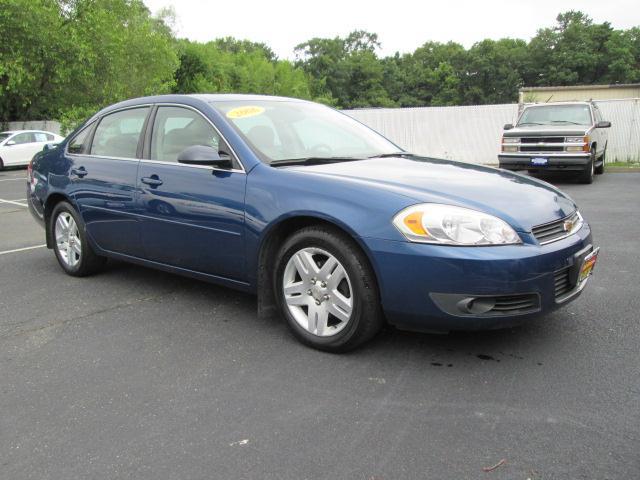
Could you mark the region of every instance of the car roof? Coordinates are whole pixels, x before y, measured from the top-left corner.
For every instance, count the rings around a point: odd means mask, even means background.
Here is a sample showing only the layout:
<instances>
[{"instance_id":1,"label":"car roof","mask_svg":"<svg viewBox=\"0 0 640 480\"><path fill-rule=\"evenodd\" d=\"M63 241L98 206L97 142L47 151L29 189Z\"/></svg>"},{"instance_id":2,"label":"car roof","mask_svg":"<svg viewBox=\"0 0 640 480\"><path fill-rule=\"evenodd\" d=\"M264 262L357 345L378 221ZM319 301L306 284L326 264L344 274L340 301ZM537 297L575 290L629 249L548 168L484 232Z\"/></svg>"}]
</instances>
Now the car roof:
<instances>
[{"instance_id":1,"label":"car roof","mask_svg":"<svg viewBox=\"0 0 640 480\"><path fill-rule=\"evenodd\" d=\"M9 130L5 131L1 131L0 134L9 134L28 133L32 132L39 133L45 133L49 134L58 135L53 132L42 130Z\"/></svg>"},{"instance_id":2,"label":"car roof","mask_svg":"<svg viewBox=\"0 0 640 480\"><path fill-rule=\"evenodd\" d=\"M108 112L124 108L150 104L155 103L183 103L187 105L193 105L199 103L204 103L209 104L213 102L254 101L272 101L308 103L308 101L295 98L265 95L245 94L169 94L163 95L141 97L130 99L108 106L101 110L91 117L91 120Z\"/></svg>"},{"instance_id":3,"label":"car roof","mask_svg":"<svg viewBox=\"0 0 640 480\"><path fill-rule=\"evenodd\" d=\"M525 104L524 106L525 108L536 107L548 106L567 105L591 105L594 103L590 101L564 101L560 102L555 102L539 103Z\"/></svg>"}]
</instances>

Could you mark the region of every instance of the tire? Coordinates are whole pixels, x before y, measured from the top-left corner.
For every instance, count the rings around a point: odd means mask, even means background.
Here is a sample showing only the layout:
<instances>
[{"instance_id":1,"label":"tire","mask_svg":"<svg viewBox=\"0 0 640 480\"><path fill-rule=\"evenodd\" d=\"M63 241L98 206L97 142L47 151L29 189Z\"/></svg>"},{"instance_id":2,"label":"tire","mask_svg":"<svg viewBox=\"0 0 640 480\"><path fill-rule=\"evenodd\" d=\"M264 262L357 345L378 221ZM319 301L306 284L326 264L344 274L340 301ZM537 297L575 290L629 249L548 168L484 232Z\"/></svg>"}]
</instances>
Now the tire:
<instances>
[{"instance_id":1,"label":"tire","mask_svg":"<svg viewBox=\"0 0 640 480\"><path fill-rule=\"evenodd\" d=\"M336 230L322 226L313 226L299 230L286 240L277 257L274 272L276 302L295 337L303 343L316 349L337 353L353 349L374 337L382 327L383 317L377 284L374 273L365 255L353 240Z\"/></svg>"},{"instance_id":2,"label":"tire","mask_svg":"<svg viewBox=\"0 0 640 480\"><path fill-rule=\"evenodd\" d=\"M2 158L0 158L0 171L3 171L4 169L4 164Z\"/></svg>"},{"instance_id":3,"label":"tire","mask_svg":"<svg viewBox=\"0 0 640 480\"><path fill-rule=\"evenodd\" d=\"M602 175L603 174L605 170L606 152L606 147L601 157L602 164L594 168L594 173L598 175Z\"/></svg>"},{"instance_id":4,"label":"tire","mask_svg":"<svg viewBox=\"0 0 640 480\"><path fill-rule=\"evenodd\" d=\"M53 241L53 248L57 259L60 265L67 274L78 277L90 275L102 269L106 262L106 258L97 255L87 240L84 224L75 209L67 201L62 201L55 206L50 218L50 230Z\"/></svg>"},{"instance_id":5,"label":"tire","mask_svg":"<svg viewBox=\"0 0 640 480\"><path fill-rule=\"evenodd\" d=\"M590 158L588 163L585 167L579 178L580 182L584 184L589 184L593 183L593 180L595 172L595 156L596 158L595 148L592 148Z\"/></svg>"}]
</instances>

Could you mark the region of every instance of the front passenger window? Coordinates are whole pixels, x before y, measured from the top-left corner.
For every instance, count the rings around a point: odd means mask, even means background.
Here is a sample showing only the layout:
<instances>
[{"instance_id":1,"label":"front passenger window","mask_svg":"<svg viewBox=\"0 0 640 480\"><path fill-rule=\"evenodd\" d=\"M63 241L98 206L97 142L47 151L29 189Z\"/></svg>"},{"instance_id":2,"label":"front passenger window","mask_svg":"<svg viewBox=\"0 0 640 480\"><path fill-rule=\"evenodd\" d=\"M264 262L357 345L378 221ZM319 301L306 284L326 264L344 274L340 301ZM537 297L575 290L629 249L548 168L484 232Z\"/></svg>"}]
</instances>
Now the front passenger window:
<instances>
[{"instance_id":1,"label":"front passenger window","mask_svg":"<svg viewBox=\"0 0 640 480\"><path fill-rule=\"evenodd\" d=\"M220 146L220 137L210 123L203 118L200 114L187 108L168 106L160 106L156 114L152 133L150 159L168 162L176 162L179 155L182 151L189 147L198 145L203 146L209 146L218 150Z\"/></svg>"},{"instance_id":2,"label":"front passenger window","mask_svg":"<svg viewBox=\"0 0 640 480\"><path fill-rule=\"evenodd\" d=\"M21 144L34 143L35 139L33 133L29 132L24 132L26 133L21 133L13 137L12 139L15 143L16 144Z\"/></svg>"},{"instance_id":3,"label":"front passenger window","mask_svg":"<svg viewBox=\"0 0 640 480\"><path fill-rule=\"evenodd\" d=\"M124 110L107 115L103 117L96 129L91 147L91 154L99 156L125 158L136 158L138 145L144 122L149 111L149 107Z\"/></svg>"}]
</instances>

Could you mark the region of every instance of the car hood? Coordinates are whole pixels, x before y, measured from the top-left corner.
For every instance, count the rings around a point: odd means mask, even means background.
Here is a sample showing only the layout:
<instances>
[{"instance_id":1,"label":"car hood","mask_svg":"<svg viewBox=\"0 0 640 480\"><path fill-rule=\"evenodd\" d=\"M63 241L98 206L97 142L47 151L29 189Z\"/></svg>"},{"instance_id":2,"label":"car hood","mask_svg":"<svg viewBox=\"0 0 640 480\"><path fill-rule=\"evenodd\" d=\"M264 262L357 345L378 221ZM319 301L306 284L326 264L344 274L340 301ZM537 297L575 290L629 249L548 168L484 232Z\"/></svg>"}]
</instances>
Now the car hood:
<instances>
[{"instance_id":1,"label":"car hood","mask_svg":"<svg viewBox=\"0 0 640 480\"><path fill-rule=\"evenodd\" d=\"M446 160L417 157L392 157L307 166L288 167L302 174L329 176L344 183L347 189L350 183L355 189L363 186L395 193L408 198L407 206L418 203L441 203L461 206L485 212L502 218L519 231L530 232L532 227L568 216L576 210L575 204L568 196L549 184L523 175L495 168Z\"/></svg>"},{"instance_id":2,"label":"car hood","mask_svg":"<svg viewBox=\"0 0 640 480\"><path fill-rule=\"evenodd\" d=\"M585 135L591 128L591 126L583 125L530 125L526 126L517 126L512 129L504 131L503 135L506 137L533 136L578 136Z\"/></svg>"}]
</instances>

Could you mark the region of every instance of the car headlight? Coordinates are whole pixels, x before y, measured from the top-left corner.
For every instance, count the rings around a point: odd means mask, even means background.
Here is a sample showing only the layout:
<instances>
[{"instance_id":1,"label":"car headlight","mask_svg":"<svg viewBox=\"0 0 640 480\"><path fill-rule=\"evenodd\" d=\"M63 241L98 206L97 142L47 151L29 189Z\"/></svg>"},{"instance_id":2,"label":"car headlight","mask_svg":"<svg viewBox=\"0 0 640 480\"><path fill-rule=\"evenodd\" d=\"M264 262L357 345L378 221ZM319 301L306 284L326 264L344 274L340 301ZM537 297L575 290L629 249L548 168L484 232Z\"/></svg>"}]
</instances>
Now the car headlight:
<instances>
[{"instance_id":1,"label":"car headlight","mask_svg":"<svg viewBox=\"0 0 640 480\"><path fill-rule=\"evenodd\" d=\"M398 213L393 220L395 227L409 240L415 242L465 246L502 245L523 243L517 233L504 221L496 217L477 211L457 206L438 204L419 204L407 208Z\"/></svg>"},{"instance_id":2,"label":"car headlight","mask_svg":"<svg viewBox=\"0 0 640 480\"><path fill-rule=\"evenodd\" d=\"M584 136L580 136L578 137L566 137L565 139L565 143L579 143L581 144L585 142L585 138Z\"/></svg>"},{"instance_id":3,"label":"car headlight","mask_svg":"<svg viewBox=\"0 0 640 480\"><path fill-rule=\"evenodd\" d=\"M520 142L520 138L514 137L503 137L502 143L507 144L519 143Z\"/></svg>"}]
</instances>

